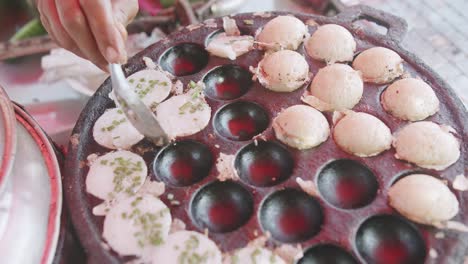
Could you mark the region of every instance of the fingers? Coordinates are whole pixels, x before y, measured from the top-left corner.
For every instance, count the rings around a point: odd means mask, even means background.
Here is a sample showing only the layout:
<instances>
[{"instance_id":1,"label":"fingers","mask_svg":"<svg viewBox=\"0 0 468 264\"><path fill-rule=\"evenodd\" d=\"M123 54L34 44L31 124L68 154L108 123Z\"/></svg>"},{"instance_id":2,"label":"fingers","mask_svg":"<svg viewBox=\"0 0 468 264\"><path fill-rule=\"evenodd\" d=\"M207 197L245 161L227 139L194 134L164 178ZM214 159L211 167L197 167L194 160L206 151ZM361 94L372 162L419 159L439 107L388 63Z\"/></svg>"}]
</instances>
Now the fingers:
<instances>
[{"instance_id":1,"label":"fingers","mask_svg":"<svg viewBox=\"0 0 468 264\"><path fill-rule=\"evenodd\" d=\"M126 29L126 25L127 25L134 19L138 12L139 7L138 4L138 0L115 0L111 3L113 4L112 9L113 7L114 20L116 21L118 29L122 36L125 42L128 37L128 33Z\"/></svg>"},{"instance_id":2,"label":"fingers","mask_svg":"<svg viewBox=\"0 0 468 264\"><path fill-rule=\"evenodd\" d=\"M103 70L107 70L107 63L125 63L127 58L125 46L125 42L127 38L127 32L125 27L136 15L138 11L138 0L37 0L37 6L41 16L41 20L51 37L61 46L71 51L81 57L87 58Z\"/></svg>"},{"instance_id":3,"label":"fingers","mask_svg":"<svg viewBox=\"0 0 468 264\"><path fill-rule=\"evenodd\" d=\"M94 37L89 27L88 22L85 17L77 0L55 0L55 5L57 9L61 25L84 55L89 60L102 69L102 68L106 69L107 64L106 60L99 50Z\"/></svg>"},{"instance_id":4,"label":"fingers","mask_svg":"<svg viewBox=\"0 0 468 264\"><path fill-rule=\"evenodd\" d=\"M111 2L114 16L114 20L116 21L118 30L126 43L128 37L128 33L126 29L126 25L127 25L134 19L138 12L139 7L138 4L138 0L115 0Z\"/></svg>"},{"instance_id":5,"label":"fingers","mask_svg":"<svg viewBox=\"0 0 468 264\"><path fill-rule=\"evenodd\" d=\"M43 24L46 29L49 33L53 40L62 47L69 50L82 58L84 56L73 40L61 24L57 9L56 8L54 0L38 0L38 9L40 13L40 17Z\"/></svg>"},{"instance_id":6,"label":"fingers","mask_svg":"<svg viewBox=\"0 0 468 264\"><path fill-rule=\"evenodd\" d=\"M118 24L113 18L111 2L108 0L79 0L82 10L83 10L88 22L92 33L97 43L98 48L105 58L110 63L125 63L127 59L124 40L118 28Z\"/></svg>"},{"instance_id":7,"label":"fingers","mask_svg":"<svg viewBox=\"0 0 468 264\"><path fill-rule=\"evenodd\" d=\"M115 20L119 23L125 26L126 26L134 19L138 12L139 7L138 4L138 0L113 0L112 2L112 6L114 17Z\"/></svg>"},{"instance_id":8,"label":"fingers","mask_svg":"<svg viewBox=\"0 0 468 264\"><path fill-rule=\"evenodd\" d=\"M126 29L124 25L120 23L117 23L117 27L119 32L120 32L121 35L125 42L127 40L128 36L127 30Z\"/></svg>"}]
</instances>

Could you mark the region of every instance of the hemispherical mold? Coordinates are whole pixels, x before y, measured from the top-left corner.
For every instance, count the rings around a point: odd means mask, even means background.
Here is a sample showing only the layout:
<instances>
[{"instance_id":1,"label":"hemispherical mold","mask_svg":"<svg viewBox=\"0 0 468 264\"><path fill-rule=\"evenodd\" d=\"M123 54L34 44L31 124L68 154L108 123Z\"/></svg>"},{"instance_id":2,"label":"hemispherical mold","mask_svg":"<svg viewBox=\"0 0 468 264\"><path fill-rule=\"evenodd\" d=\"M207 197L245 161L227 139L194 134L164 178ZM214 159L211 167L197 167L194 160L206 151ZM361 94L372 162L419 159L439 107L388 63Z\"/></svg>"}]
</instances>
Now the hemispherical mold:
<instances>
[{"instance_id":1,"label":"hemispherical mold","mask_svg":"<svg viewBox=\"0 0 468 264\"><path fill-rule=\"evenodd\" d=\"M252 80L252 74L247 70L239 66L235 65L223 65L212 70L205 76L203 80L206 86L205 90L205 94L209 97L214 99L225 100L232 100L240 97L246 93L249 90L253 83Z\"/></svg>"},{"instance_id":2,"label":"hemispherical mold","mask_svg":"<svg viewBox=\"0 0 468 264\"><path fill-rule=\"evenodd\" d=\"M182 43L172 47L163 53L160 59L160 64L164 70L165 70L176 76L184 76L194 74L202 70L208 63L209 57L208 53L203 46L193 43Z\"/></svg>"},{"instance_id":3,"label":"hemispherical mold","mask_svg":"<svg viewBox=\"0 0 468 264\"><path fill-rule=\"evenodd\" d=\"M202 229L207 228L210 232L221 233L230 232L244 225L250 218L253 212L253 199L248 190L238 183L231 181L214 181L204 186L195 193L190 204L190 213L195 223Z\"/></svg>"},{"instance_id":4,"label":"hemispherical mold","mask_svg":"<svg viewBox=\"0 0 468 264\"><path fill-rule=\"evenodd\" d=\"M376 197L379 185L373 172L368 168L357 161L345 159L341 159L330 162L319 173L317 183L319 191L325 200L336 207L344 209L353 209L365 206L371 203L374 199Z\"/></svg>"},{"instance_id":5,"label":"hemispherical mold","mask_svg":"<svg viewBox=\"0 0 468 264\"><path fill-rule=\"evenodd\" d=\"M237 155L234 162L235 168L240 178L252 185L260 187L264 187L276 185L284 181L290 177L293 172L294 165L294 161L292 156L287 149L277 143L269 141L260 141L251 143L240 150Z\"/></svg>"},{"instance_id":6,"label":"hemispherical mold","mask_svg":"<svg viewBox=\"0 0 468 264\"><path fill-rule=\"evenodd\" d=\"M242 141L251 139L265 130L269 124L269 117L266 111L259 105L251 102L241 101L236 101L238 102L231 103L224 106L214 115L214 128L221 136L231 140Z\"/></svg>"},{"instance_id":7,"label":"hemispherical mold","mask_svg":"<svg viewBox=\"0 0 468 264\"><path fill-rule=\"evenodd\" d=\"M345 264L358 264L358 261L348 252L342 248L336 245L330 244L320 244L312 247L308 249L304 252L304 256L296 264L328 264L332 263Z\"/></svg>"},{"instance_id":8,"label":"hemispherical mold","mask_svg":"<svg viewBox=\"0 0 468 264\"><path fill-rule=\"evenodd\" d=\"M402 218L392 215L377 215L369 218L359 227L355 238L356 248L363 259L368 263L376 263L389 264L391 263L412 264L424 263L426 256L426 248L424 240L416 227Z\"/></svg>"},{"instance_id":9,"label":"hemispherical mold","mask_svg":"<svg viewBox=\"0 0 468 264\"><path fill-rule=\"evenodd\" d=\"M259 220L262 227L265 231L270 232L271 236L278 241L286 243L298 243L310 239L319 232L323 221L323 216L322 209L318 201L303 191L291 188L287 188L282 190L274 192L266 198L260 206L259 215Z\"/></svg>"},{"instance_id":10,"label":"hemispherical mold","mask_svg":"<svg viewBox=\"0 0 468 264\"><path fill-rule=\"evenodd\" d=\"M153 164L153 168L156 175L159 179L172 186L188 186L200 181L207 177L213 165L213 156L209 148L205 145L199 142L190 140L186 140L172 143L161 150L156 157Z\"/></svg>"}]
</instances>

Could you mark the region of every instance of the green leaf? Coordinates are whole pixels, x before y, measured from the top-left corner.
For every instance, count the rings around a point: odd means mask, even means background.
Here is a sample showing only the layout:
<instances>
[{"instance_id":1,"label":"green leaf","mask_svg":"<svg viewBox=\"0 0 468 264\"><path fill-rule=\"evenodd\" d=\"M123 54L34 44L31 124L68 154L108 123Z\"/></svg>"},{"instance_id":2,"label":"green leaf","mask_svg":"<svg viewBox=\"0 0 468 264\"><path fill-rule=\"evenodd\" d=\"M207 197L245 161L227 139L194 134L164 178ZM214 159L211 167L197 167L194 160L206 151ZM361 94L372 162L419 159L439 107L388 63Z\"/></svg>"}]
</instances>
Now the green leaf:
<instances>
[{"instance_id":1,"label":"green leaf","mask_svg":"<svg viewBox=\"0 0 468 264\"><path fill-rule=\"evenodd\" d=\"M175 0L160 0L160 2L162 6L162 7L166 8L171 6L175 4ZM190 2L193 2L191 3L195 2L202 1L200 0L190 0Z\"/></svg>"},{"instance_id":2,"label":"green leaf","mask_svg":"<svg viewBox=\"0 0 468 264\"><path fill-rule=\"evenodd\" d=\"M40 36L47 34L47 32L44 28L39 19L38 20L37 18L32 20L26 24L21 28L11 37L10 41L18 41L33 37Z\"/></svg>"}]
</instances>

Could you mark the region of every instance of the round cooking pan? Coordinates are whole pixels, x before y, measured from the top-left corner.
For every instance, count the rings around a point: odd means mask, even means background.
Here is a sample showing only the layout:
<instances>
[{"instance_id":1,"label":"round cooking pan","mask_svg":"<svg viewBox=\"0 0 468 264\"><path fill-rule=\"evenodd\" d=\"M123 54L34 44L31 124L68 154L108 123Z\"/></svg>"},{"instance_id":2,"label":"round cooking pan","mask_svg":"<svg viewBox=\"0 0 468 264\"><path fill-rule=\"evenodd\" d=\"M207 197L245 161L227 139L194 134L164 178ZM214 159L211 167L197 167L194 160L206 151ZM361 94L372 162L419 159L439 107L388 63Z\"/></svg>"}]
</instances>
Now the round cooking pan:
<instances>
[{"instance_id":1,"label":"round cooking pan","mask_svg":"<svg viewBox=\"0 0 468 264\"><path fill-rule=\"evenodd\" d=\"M116 106L107 96L111 90L110 80L106 80L88 103L74 128L67 157L64 184L66 200L74 226L91 263L123 263L132 258L122 258L106 247L101 236L103 218L94 216L91 209L101 201L86 193L85 180L88 169L86 162L88 155L96 153L101 154L111 151L98 145L93 139L92 128L97 119L106 109ZM446 83L417 57L403 49L399 43L403 38L408 25L402 19L366 6L354 6L334 17L327 17L303 14L294 14L297 18L310 25L311 20L321 24L335 23L346 27L353 35L357 43L358 52L374 46L383 46L396 51L404 60L405 70L413 76L421 78L433 88L441 103L439 112L428 120L452 126L458 133L458 137L464 142L467 134L467 122L466 111L463 105ZM363 221L376 214L396 214L387 204L387 192L392 183L403 174L421 169L407 163L394 159L394 150L390 150L376 157L364 159L351 156L340 151L330 139L316 150L300 152L295 150L293 158L301 159L308 155L313 155L317 163L311 163L309 167L299 166L295 172L306 174L310 171L319 171L329 160L339 158L357 160L379 175L379 192L373 203L361 209L349 211L335 208L324 201L320 201L325 217L323 228L317 235L301 244L304 249L321 242L338 243L363 263L363 259L359 254L355 242L356 231ZM217 27L186 28L149 47L131 59L124 67L125 73L129 75L146 67L141 59L145 56L152 58L156 62L160 62L162 56L175 45L189 42L203 46L211 35L222 28L222 19L214 19ZM462 263L468 248L468 235L456 232L452 232L443 239L435 239L434 234L438 231L433 228L419 225L414 225L420 232L426 244L424 263ZM306 86L289 94L267 93L257 81L241 99L255 102L268 108L271 119L283 108L300 102L300 98ZM380 118L395 132L408 123L393 118L382 110L379 102L380 95L386 86L365 83L365 96L353 110L368 112ZM252 238L251 231L256 229L261 230L255 213L242 230L221 234L209 234L222 250L227 251L246 244ZM206 67L195 74L177 78L186 85L191 80L197 81L203 79L207 72L220 65L236 63L242 67L256 66L264 53L256 50L233 61L210 56ZM271 16L258 14L240 14L233 16L240 28L245 34L254 35L257 29L275 16L290 14L285 12L271 12ZM210 125L203 131L188 138L211 145L218 144L224 153L231 154L250 142L234 142L218 138L212 139L213 130ZM462 143L461 156L458 162L442 172L423 170L424 172L441 176L451 182L457 174L463 174L465 170L467 145ZM144 140L132 148L134 152L139 153L149 165L150 177L156 179L151 164L159 149ZM213 173L203 181L187 188L175 188L168 186L166 191L172 193L182 201L189 201L192 194L202 186L215 178ZM291 187L296 183L293 177L273 188L256 188L246 186L254 195L254 207L258 208L265 196L276 188ZM362 19L372 21L388 29L385 36L356 26L352 23ZM186 222L189 230L204 231L191 223L186 204L176 208L170 208L172 214ZM461 209L455 220L468 223L468 211L466 207L468 200L468 192L455 192L460 203ZM228 102L207 98L213 113ZM311 59L306 57L313 73L326 64ZM440 254L436 259L428 255L431 248ZM275 138L270 127L264 133L267 138ZM245 20L253 20L255 25L249 25ZM298 52L305 54L303 47L299 47ZM315 26L309 26L310 33L315 30ZM327 118L331 121L331 116L326 113ZM211 147L211 151L221 151ZM160 198L168 204L164 197Z\"/></svg>"}]
</instances>

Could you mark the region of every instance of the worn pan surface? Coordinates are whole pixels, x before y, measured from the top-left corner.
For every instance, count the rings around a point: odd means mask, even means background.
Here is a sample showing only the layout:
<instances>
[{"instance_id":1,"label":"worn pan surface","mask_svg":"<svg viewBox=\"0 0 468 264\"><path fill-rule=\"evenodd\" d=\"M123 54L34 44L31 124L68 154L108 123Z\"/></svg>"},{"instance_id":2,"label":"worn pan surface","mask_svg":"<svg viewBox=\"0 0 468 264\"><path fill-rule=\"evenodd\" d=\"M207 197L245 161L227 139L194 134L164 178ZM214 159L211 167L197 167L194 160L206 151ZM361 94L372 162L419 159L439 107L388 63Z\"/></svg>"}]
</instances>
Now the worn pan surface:
<instances>
[{"instance_id":1,"label":"worn pan surface","mask_svg":"<svg viewBox=\"0 0 468 264\"><path fill-rule=\"evenodd\" d=\"M299 177L315 181L320 170L331 161L339 159L352 159L365 165L374 173L379 184L379 188L376 198L368 205L362 208L349 210L336 208L325 201L322 197L318 198L324 218L321 230L314 236L301 244L305 249L320 242L327 242L340 245L363 263L355 242L356 233L361 224L371 216L381 214L398 214L387 205L387 190L396 179L409 172L420 171L443 177L451 182L456 175L465 173L467 145L462 143L461 156L457 163L445 170L440 172L422 169L415 166L395 159L393 149L371 158L360 158L349 155L338 149L330 137L324 144L312 150L302 151L287 148L293 156L295 165L292 176L287 180L273 187L257 188L243 182L240 183L253 195L255 213L266 196L276 190L286 187L299 188L294 178ZM465 143L467 132L467 122L466 111L461 102L443 80L417 57L403 49L398 43L403 39L407 26L402 19L366 6L356 6L341 13L336 17L326 17L303 14L294 15L305 22L312 19L319 24L335 23L348 28L355 37L357 44L357 53L373 46L387 47L397 52L404 60L404 68L413 76L419 77L431 85L441 102L440 112L428 119L435 122L452 126L458 133L458 137ZM108 108L115 107L114 103L107 97L112 88L108 79L90 100L75 126L66 162L65 193L72 220L82 244L92 263L122 263L130 258L123 258L103 247L101 234L103 218L94 216L91 209L100 201L85 192L85 178L88 171L86 164L87 156L93 153L101 154L111 151L98 145L93 139L92 128L98 117ZM426 257L420 262L429 263L461 263L468 251L468 235L456 232L446 232L445 239L437 239L433 236L438 230L427 226L413 225L418 229L426 243ZM131 59L124 69L128 75L144 68L142 56L150 57L158 63L162 54L176 44L185 43L195 43L203 46L210 35L222 28L222 19L216 19L217 28L205 27L192 30L184 29L151 46ZM237 100L250 101L260 105L269 113L270 125L264 133L267 139L274 140L274 135L271 128L271 121L282 108L300 103L299 99L307 86L289 94L281 94L268 91L255 81L249 91ZM394 118L384 111L379 103L380 95L387 85L365 84L364 97L354 110L367 112L376 116L388 125L393 133L408 123ZM217 174L214 167L209 176L200 182L184 188L167 187L167 192L174 194L176 200L185 201L180 206L170 205L172 215L185 221L188 229L204 232L190 221L189 209L191 196L202 186L214 180ZM262 230L256 212L245 226L232 232L221 234L211 233L210 237L217 243L222 250L229 250L242 246L254 237L255 230ZM211 123L207 128L189 138L206 144L216 159L220 152L233 154L252 141L231 141L216 135ZM262 57L264 52L255 50L233 61L210 56L207 66L197 73L179 78L186 86L190 80L199 81L211 70L219 65L236 64L242 67L256 66ZM274 12L268 17L257 14L241 14L233 16L240 28L245 34L254 35L257 29L261 27L274 16L289 14L284 12ZM151 179L158 179L154 172L152 163L159 149L143 140L131 150L140 154L146 159ZM370 20L387 28L389 32L385 35L367 31L352 24L359 19ZM468 223L468 192L454 191L461 204L461 210L455 220ZM301 45L298 52L305 55L313 75L325 64L309 58ZM233 101L208 100L213 116L220 107ZM440 255L436 258L431 258L428 253L430 249L435 249ZM310 34L316 30L316 26L309 26ZM253 26L243 21L253 20ZM331 115L327 113L327 118L331 124ZM163 201L170 204L164 195Z\"/></svg>"}]
</instances>

